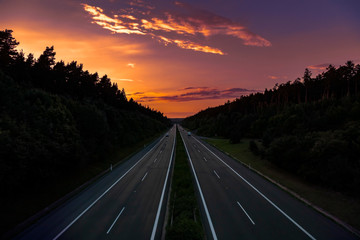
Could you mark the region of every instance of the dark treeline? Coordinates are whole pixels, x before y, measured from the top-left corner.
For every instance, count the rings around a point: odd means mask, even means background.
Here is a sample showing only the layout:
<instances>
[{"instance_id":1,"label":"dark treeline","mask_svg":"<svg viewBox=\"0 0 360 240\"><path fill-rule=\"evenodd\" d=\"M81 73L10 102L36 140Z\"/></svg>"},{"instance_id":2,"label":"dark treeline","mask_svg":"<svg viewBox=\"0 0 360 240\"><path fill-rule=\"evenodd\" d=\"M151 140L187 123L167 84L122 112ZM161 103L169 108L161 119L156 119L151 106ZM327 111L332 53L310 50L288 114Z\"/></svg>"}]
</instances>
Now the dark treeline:
<instances>
[{"instance_id":1,"label":"dark treeline","mask_svg":"<svg viewBox=\"0 0 360 240\"><path fill-rule=\"evenodd\" d=\"M220 106L204 110L186 119L181 123L186 127L198 131L199 135L210 136L217 136L229 138L232 143L237 143L243 138L261 139L262 145L258 146L253 140L250 145L250 149L280 167L299 176L309 182L322 185L348 194L359 195L360 179L360 98L358 87L360 83L360 65L355 65L351 60L344 65L337 68L330 65L325 72L313 78L311 73L307 68L302 79L298 78L294 81L281 84L276 84L274 88L263 92L244 96Z\"/></svg>"},{"instance_id":2,"label":"dark treeline","mask_svg":"<svg viewBox=\"0 0 360 240\"><path fill-rule=\"evenodd\" d=\"M18 43L12 36L12 30L0 31L0 185L3 193L18 192L22 189L56 179L72 172L76 172L90 164L104 159L113 153L116 149L130 145L159 133L169 127L170 121L159 112L127 99L124 89L120 90L106 75L100 78L97 73L91 74L75 61L66 64L62 61L55 62L55 53L53 47L47 47L41 56L37 59L30 53L26 58L23 52L16 50Z\"/></svg>"}]
</instances>

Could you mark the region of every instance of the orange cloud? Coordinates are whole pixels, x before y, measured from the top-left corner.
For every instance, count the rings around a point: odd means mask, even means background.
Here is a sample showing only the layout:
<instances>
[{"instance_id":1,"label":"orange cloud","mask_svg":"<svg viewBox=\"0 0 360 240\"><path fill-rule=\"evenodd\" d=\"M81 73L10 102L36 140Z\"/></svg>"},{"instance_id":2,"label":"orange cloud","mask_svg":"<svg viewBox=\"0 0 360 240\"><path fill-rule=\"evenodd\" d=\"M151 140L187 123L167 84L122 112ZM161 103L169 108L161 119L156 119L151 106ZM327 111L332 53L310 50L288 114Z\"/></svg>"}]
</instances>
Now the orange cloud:
<instances>
[{"instance_id":1,"label":"orange cloud","mask_svg":"<svg viewBox=\"0 0 360 240\"><path fill-rule=\"evenodd\" d=\"M246 95L257 92L259 90L255 90L240 88L235 88L221 89L203 86L201 87L189 87L183 88L173 91L169 90L156 92L151 92L153 91L127 93L127 96L139 102L143 105L150 105L156 109L161 109L161 111L165 112L168 117L173 118L179 118L192 115L202 109L208 108L210 106L217 106L224 103L228 100L234 99L239 97L242 95Z\"/></svg>"},{"instance_id":2,"label":"orange cloud","mask_svg":"<svg viewBox=\"0 0 360 240\"><path fill-rule=\"evenodd\" d=\"M226 55L221 50L214 48L212 48L208 46L204 46L190 41L178 40L174 40L166 38L162 36L159 36L159 38L165 45L170 44L175 44L180 47L184 49L188 49L196 51L199 51L207 53L212 53L222 55Z\"/></svg>"},{"instance_id":3,"label":"orange cloud","mask_svg":"<svg viewBox=\"0 0 360 240\"><path fill-rule=\"evenodd\" d=\"M279 77L271 75L270 75L267 77L273 80L275 80L279 79Z\"/></svg>"},{"instance_id":4,"label":"orange cloud","mask_svg":"<svg viewBox=\"0 0 360 240\"><path fill-rule=\"evenodd\" d=\"M109 30L113 33L119 33L144 35L148 35L160 41L165 45L172 44L184 49L188 49L208 53L223 55L226 54L220 49L208 46L201 42L207 41L208 37L216 35L228 35L242 40L244 45L250 46L265 47L271 46L270 42L264 38L247 30L245 27L226 18L216 15L212 13L195 9L188 5L177 2L174 4L178 7L186 11L186 14L164 12L160 14L156 14L156 17L149 17L153 15L151 11L156 8L151 6L140 0L130 2L131 8L125 8L121 10L124 14L110 16L105 14L102 8L86 4L82 4L85 11L91 15L94 23L104 28ZM137 6L139 9L132 8Z\"/></svg>"},{"instance_id":5,"label":"orange cloud","mask_svg":"<svg viewBox=\"0 0 360 240\"><path fill-rule=\"evenodd\" d=\"M288 76L286 75L276 76L272 75L268 75L267 77L272 80L287 80L288 78Z\"/></svg>"},{"instance_id":6,"label":"orange cloud","mask_svg":"<svg viewBox=\"0 0 360 240\"><path fill-rule=\"evenodd\" d=\"M123 79L114 78L111 80L116 82L117 81L133 82L135 80L131 79Z\"/></svg>"},{"instance_id":7,"label":"orange cloud","mask_svg":"<svg viewBox=\"0 0 360 240\"><path fill-rule=\"evenodd\" d=\"M206 37L214 35L227 35L235 37L243 40L244 44L249 46L268 47L272 44L267 40L249 31L244 27L225 18L206 12L201 14L196 17L187 17L175 15L174 16L169 13L165 13L166 19L151 18L152 23L147 21L145 27L149 29L160 30L168 32L176 32L177 34L188 35L194 35L200 34Z\"/></svg>"},{"instance_id":8,"label":"orange cloud","mask_svg":"<svg viewBox=\"0 0 360 240\"><path fill-rule=\"evenodd\" d=\"M137 26L138 26L138 24L126 23L121 20L116 18L117 14L112 18L104 14L102 8L98 7L91 6L87 4L82 4L84 8L84 10L91 14L94 21L92 22L101 26L106 29L110 30L114 33L138 34L144 35L145 33L141 32ZM130 19L137 19L129 15L125 15L125 18ZM121 16L124 17L124 15Z\"/></svg>"},{"instance_id":9,"label":"orange cloud","mask_svg":"<svg viewBox=\"0 0 360 240\"><path fill-rule=\"evenodd\" d=\"M134 68L135 68L135 64L133 63L129 63L128 62L127 67Z\"/></svg>"},{"instance_id":10,"label":"orange cloud","mask_svg":"<svg viewBox=\"0 0 360 240\"><path fill-rule=\"evenodd\" d=\"M131 20L135 20L137 19L133 16L129 15L122 15L119 17L126 18ZM117 16L116 15L116 17L117 17Z\"/></svg>"},{"instance_id":11,"label":"orange cloud","mask_svg":"<svg viewBox=\"0 0 360 240\"><path fill-rule=\"evenodd\" d=\"M311 65L307 67L311 70L324 71L325 71L327 67L329 67L330 64L326 63L325 64Z\"/></svg>"},{"instance_id":12,"label":"orange cloud","mask_svg":"<svg viewBox=\"0 0 360 240\"><path fill-rule=\"evenodd\" d=\"M238 98L243 95L247 95L252 93L259 92L258 90L247 89L243 88L237 88L221 89L206 87L202 87L198 88L194 87L190 87L179 90L181 92L166 93L162 93L146 92L146 94L143 92L138 92L130 94L133 98L139 102L147 103L152 102L188 102L219 99L224 99L228 100L231 99Z\"/></svg>"}]
</instances>

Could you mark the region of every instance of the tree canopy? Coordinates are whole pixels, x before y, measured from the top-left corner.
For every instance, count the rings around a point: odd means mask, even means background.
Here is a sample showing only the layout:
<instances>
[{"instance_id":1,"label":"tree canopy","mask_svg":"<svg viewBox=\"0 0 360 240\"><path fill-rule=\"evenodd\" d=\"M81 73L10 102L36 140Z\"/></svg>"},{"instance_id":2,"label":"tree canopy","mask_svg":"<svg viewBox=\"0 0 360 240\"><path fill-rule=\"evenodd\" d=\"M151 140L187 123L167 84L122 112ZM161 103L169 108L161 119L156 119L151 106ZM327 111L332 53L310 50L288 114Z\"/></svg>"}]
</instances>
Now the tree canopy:
<instances>
[{"instance_id":1,"label":"tree canopy","mask_svg":"<svg viewBox=\"0 0 360 240\"><path fill-rule=\"evenodd\" d=\"M90 73L83 69L83 65L73 61L67 64L62 61L55 62L56 53L53 46L47 47L37 60L31 52L26 58L23 52L16 50L18 43L13 37L11 30L0 31L0 164L0 185L3 192L15 196L19 189L34 188L46 182L60 181L64 171L71 173L76 173L90 164L101 161L119 148L129 146L159 133L170 127L170 121L159 111L143 106L132 99L128 100L124 89L120 90L116 84L111 82L110 78L106 75L99 77L97 73Z\"/></svg>"},{"instance_id":2,"label":"tree canopy","mask_svg":"<svg viewBox=\"0 0 360 240\"><path fill-rule=\"evenodd\" d=\"M265 89L264 92L241 97L218 107L209 108L183 120L182 124L190 129L197 130L199 134L207 136L215 136L229 138L231 142L237 143L243 138L252 138L259 139L262 143L260 155L280 167L298 175L308 181L330 187L346 193L358 195L360 186L360 97L358 86L360 82L360 65L355 65L351 60L337 68L330 64L326 71L313 78L310 69L305 69L303 77L290 82L275 85L273 89ZM259 148L253 144L251 148L259 154Z\"/></svg>"},{"instance_id":3,"label":"tree canopy","mask_svg":"<svg viewBox=\"0 0 360 240\"><path fill-rule=\"evenodd\" d=\"M12 30L7 30L7 29L3 31L0 31L0 66L7 66L12 63L17 56L16 46L17 47L19 43L12 36Z\"/></svg>"}]
</instances>

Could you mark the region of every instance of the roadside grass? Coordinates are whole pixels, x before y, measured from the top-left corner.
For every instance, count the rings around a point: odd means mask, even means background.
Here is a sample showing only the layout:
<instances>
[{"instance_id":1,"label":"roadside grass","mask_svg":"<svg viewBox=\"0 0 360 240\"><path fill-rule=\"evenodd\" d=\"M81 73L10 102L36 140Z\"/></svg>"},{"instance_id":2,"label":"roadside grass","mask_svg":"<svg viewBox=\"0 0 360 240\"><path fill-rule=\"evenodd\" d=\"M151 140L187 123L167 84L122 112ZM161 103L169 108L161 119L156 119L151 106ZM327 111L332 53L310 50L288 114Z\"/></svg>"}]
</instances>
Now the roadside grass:
<instances>
[{"instance_id":1,"label":"roadside grass","mask_svg":"<svg viewBox=\"0 0 360 240\"><path fill-rule=\"evenodd\" d=\"M58 200L75 190L82 190L81 186L84 187L88 186L85 184L95 180L110 169L110 163L114 168L116 164L118 164L126 160L135 153L141 150L144 146L149 144L162 134L158 134L158 135L151 137L131 146L120 148L100 162L93 163L76 173L64 172L63 177L55 182L47 182L40 186L20 192L17 196L11 197L0 207L2 218L7 220L1 224L0 231L0 236L12 230L17 226ZM16 231L22 230L21 228ZM11 233L16 234L17 232Z\"/></svg>"},{"instance_id":2,"label":"roadside grass","mask_svg":"<svg viewBox=\"0 0 360 240\"><path fill-rule=\"evenodd\" d=\"M230 144L229 139L222 139L206 138L204 140L251 168L256 170L266 176L305 199L314 205L322 209L356 229L360 230L360 200L345 195L335 191L310 184L295 176L275 166L270 162L255 155L249 150L249 139L245 139L237 144ZM260 146L260 145L257 141L257 145Z\"/></svg>"},{"instance_id":3,"label":"roadside grass","mask_svg":"<svg viewBox=\"0 0 360 240\"><path fill-rule=\"evenodd\" d=\"M166 240L183 239L204 239L204 232L197 203L191 171L187 157L186 151L180 135L179 130L177 130L176 139L176 149L175 162L172 180L171 189L169 209L169 217L166 232Z\"/></svg>"}]
</instances>

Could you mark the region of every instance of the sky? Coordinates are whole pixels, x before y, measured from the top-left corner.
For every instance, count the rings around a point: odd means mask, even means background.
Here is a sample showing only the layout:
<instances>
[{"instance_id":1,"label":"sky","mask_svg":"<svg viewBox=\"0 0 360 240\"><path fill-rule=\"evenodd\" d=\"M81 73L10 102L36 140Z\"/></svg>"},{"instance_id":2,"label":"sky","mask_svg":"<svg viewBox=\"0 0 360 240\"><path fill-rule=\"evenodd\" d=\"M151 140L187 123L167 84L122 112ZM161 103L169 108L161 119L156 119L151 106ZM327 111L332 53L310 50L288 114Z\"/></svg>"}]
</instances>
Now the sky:
<instances>
[{"instance_id":1,"label":"sky","mask_svg":"<svg viewBox=\"0 0 360 240\"><path fill-rule=\"evenodd\" d=\"M245 95L273 88L276 83L284 83L302 76L306 67L316 76L330 64L338 66L350 60L360 64L360 0L352 0L187 0L176 1L166 0L147 1L142 0L0 0L0 30L12 29L14 37L20 42L18 49L24 51L25 55L32 53L38 58L47 46L54 46L57 61L69 62L74 60L83 64L85 69L92 73L98 72L100 76L106 74L120 89L124 88L128 98L132 98L144 105L160 111L170 118L180 118L192 115L203 109L220 105Z\"/></svg>"}]
</instances>

